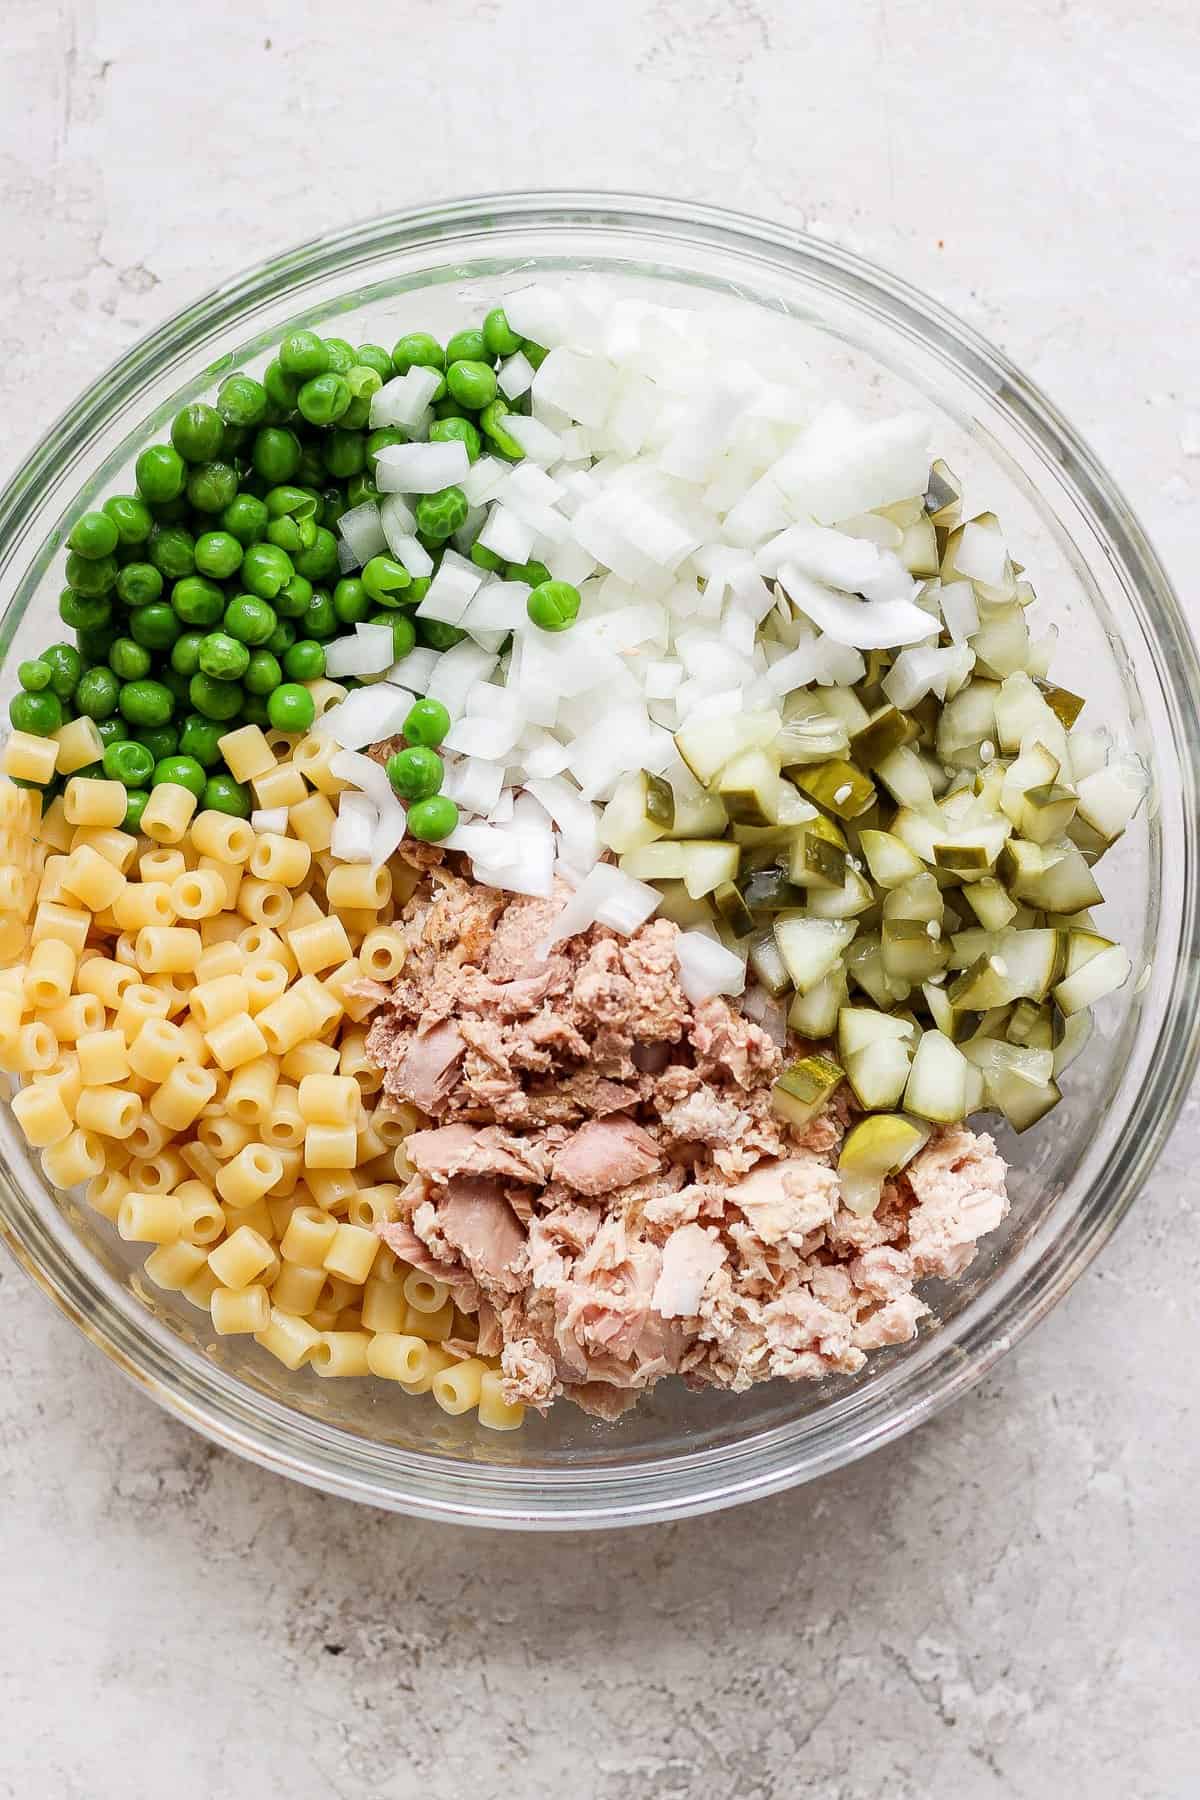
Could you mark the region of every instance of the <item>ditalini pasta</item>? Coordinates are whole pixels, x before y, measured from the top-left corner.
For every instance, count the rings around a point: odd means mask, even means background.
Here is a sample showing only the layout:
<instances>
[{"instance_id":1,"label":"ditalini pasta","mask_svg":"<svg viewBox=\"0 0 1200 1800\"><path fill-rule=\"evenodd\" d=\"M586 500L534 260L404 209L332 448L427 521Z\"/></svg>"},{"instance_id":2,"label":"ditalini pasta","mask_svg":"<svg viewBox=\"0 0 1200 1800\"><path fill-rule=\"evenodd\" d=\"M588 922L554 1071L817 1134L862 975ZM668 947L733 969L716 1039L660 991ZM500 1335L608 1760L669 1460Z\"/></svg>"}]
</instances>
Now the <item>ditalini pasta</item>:
<instances>
[{"instance_id":1,"label":"ditalini pasta","mask_svg":"<svg viewBox=\"0 0 1200 1800\"><path fill-rule=\"evenodd\" d=\"M403 943L387 926L412 871L334 861L329 853L340 781L331 771L334 741L241 727L220 740L226 763L272 817L270 831L198 804L185 787L156 786L136 832L120 830L127 811L122 783L73 775L99 759L94 722L79 719L48 739L14 731L3 750L3 772L25 783L68 777L44 815L34 789L0 782L0 958L0 1067L18 1078L11 1111L49 1180L58 1188L82 1187L87 1205L143 1256L146 1280L208 1312L218 1336L249 1338L286 1368L331 1379L374 1377L501 1431L520 1425L523 1408L504 1405L498 1368L471 1353L477 1322L458 1313L445 1285L399 1262L377 1229L394 1219L409 1170L403 1139L426 1122L413 1108L382 1101L380 1072L366 1055L363 1021L373 1002L357 984L396 976L403 964Z\"/></svg>"}]
</instances>

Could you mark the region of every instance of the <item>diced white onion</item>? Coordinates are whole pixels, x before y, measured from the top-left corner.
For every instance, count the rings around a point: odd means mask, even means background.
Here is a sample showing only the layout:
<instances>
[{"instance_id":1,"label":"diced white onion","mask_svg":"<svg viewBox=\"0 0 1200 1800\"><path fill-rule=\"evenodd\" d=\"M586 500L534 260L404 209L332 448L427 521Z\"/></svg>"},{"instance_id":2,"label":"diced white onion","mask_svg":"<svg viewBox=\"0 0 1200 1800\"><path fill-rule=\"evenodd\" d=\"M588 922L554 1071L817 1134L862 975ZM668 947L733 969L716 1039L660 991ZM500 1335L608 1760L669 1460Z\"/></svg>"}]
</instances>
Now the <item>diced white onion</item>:
<instances>
[{"instance_id":1,"label":"diced white onion","mask_svg":"<svg viewBox=\"0 0 1200 1800\"><path fill-rule=\"evenodd\" d=\"M280 835L286 834L288 823L288 811L286 807L268 809L255 809L250 816L250 822L253 830L257 833L270 833Z\"/></svg>"},{"instance_id":2,"label":"diced white onion","mask_svg":"<svg viewBox=\"0 0 1200 1800\"><path fill-rule=\"evenodd\" d=\"M316 731L331 737L346 750L354 751L399 732L413 703L413 695L388 683L380 683L352 691L317 720Z\"/></svg>"},{"instance_id":3,"label":"diced white onion","mask_svg":"<svg viewBox=\"0 0 1200 1800\"><path fill-rule=\"evenodd\" d=\"M379 506L372 500L344 512L338 522L338 530L358 566L364 566L373 557L386 550L388 546Z\"/></svg>"},{"instance_id":4,"label":"diced white onion","mask_svg":"<svg viewBox=\"0 0 1200 1800\"><path fill-rule=\"evenodd\" d=\"M455 626L459 625L470 602L483 580L483 570L452 550L443 551L441 563L426 594L416 609L417 616Z\"/></svg>"},{"instance_id":5,"label":"diced white onion","mask_svg":"<svg viewBox=\"0 0 1200 1800\"><path fill-rule=\"evenodd\" d=\"M718 994L738 995L745 986L746 969L743 960L719 942L702 932L693 930L680 933L676 941L676 951L680 973L680 985L693 1006Z\"/></svg>"},{"instance_id":6,"label":"diced white onion","mask_svg":"<svg viewBox=\"0 0 1200 1800\"><path fill-rule=\"evenodd\" d=\"M880 602L861 601L850 595L821 586L793 565L787 564L780 572L779 581L789 596L814 624L836 642L859 650L899 647L929 637L936 626L928 614L908 600Z\"/></svg>"},{"instance_id":7,"label":"diced white onion","mask_svg":"<svg viewBox=\"0 0 1200 1800\"><path fill-rule=\"evenodd\" d=\"M376 481L381 491L421 495L435 493L449 486L459 484L469 471L470 463L465 445L459 439L436 443L413 443L385 446L376 455Z\"/></svg>"}]
</instances>

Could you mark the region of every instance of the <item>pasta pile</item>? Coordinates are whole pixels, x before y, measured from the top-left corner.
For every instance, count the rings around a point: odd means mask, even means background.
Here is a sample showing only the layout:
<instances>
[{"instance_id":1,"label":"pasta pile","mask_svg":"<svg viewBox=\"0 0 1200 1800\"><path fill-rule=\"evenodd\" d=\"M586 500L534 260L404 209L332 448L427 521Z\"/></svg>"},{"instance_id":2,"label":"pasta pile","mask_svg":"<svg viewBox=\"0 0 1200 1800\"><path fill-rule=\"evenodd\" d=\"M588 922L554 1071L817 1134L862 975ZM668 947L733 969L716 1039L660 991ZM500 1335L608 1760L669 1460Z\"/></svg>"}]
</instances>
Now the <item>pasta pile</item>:
<instances>
[{"instance_id":1,"label":"pasta pile","mask_svg":"<svg viewBox=\"0 0 1200 1800\"><path fill-rule=\"evenodd\" d=\"M417 873L399 859L377 868L332 859L333 797L344 785L329 769L334 740L240 727L220 739L223 757L263 810L286 809L287 832L257 832L244 820L197 806L189 790L164 783L153 790L136 836L121 829L128 800L122 783L72 774L96 761L93 722L80 718L46 739L14 731L4 749L3 772L19 781L69 777L43 815L35 789L0 783L0 963L0 1066L21 1080L11 1108L50 1181L62 1190L85 1184L85 1200L129 1242L147 1246L145 1276L208 1312L218 1335L247 1334L291 1371L307 1366L323 1377L379 1376L499 1431L520 1426L524 1408L504 1404L497 1365L440 1347L474 1337L475 1321L457 1314L445 1285L400 1263L374 1229L396 1215L401 1186L411 1173L402 1142L422 1116L380 1094L381 1075L365 1054L365 1018L373 1003L352 991L362 978L388 979L403 965L404 945L388 923L416 886Z\"/></svg>"}]
</instances>

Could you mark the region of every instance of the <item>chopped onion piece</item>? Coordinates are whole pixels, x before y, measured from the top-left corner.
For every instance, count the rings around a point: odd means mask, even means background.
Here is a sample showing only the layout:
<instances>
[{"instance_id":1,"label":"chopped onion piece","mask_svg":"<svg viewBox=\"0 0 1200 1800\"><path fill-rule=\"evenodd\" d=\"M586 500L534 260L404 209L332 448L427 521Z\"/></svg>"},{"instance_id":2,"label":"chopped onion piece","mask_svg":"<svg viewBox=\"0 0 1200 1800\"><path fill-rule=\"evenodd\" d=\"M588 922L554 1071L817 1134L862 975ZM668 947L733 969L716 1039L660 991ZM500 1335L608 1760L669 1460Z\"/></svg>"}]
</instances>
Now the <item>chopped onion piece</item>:
<instances>
[{"instance_id":1,"label":"chopped onion piece","mask_svg":"<svg viewBox=\"0 0 1200 1800\"><path fill-rule=\"evenodd\" d=\"M602 923L629 936L657 909L661 897L657 890L648 884L636 881L610 864L599 863L590 871L564 905L547 937L537 946L536 954L544 958L555 944L588 930L593 924Z\"/></svg>"},{"instance_id":2,"label":"chopped onion piece","mask_svg":"<svg viewBox=\"0 0 1200 1800\"><path fill-rule=\"evenodd\" d=\"M253 830L257 833L270 833L278 835L286 834L288 823L288 811L285 806L271 809L257 809L251 812L250 821Z\"/></svg>"},{"instance_id":3,"label":"chopped onion piece","mask_svg":"<svg viewBox=\"0 0 1200 1800\"><path fill-rule=\"evenodd\" d=\"M339 796L338 813L331 836L331 851L336 859L347 862L370 862L379 813L369 799L361 793L344 792Z\"/></svg>"},{"instance_id":4,"label":"chopped onion piece","mask_svg":"<svg viewBox=\"0 0 1200 1800\"><path fill-rule=\"evenodd\" d=\"M504 429L521 447L527 457L540 464L547 465L558 460L562 453L562 439L536 418L515 413L509 413L504 416Z\"/></svg>"},{"instance_id":5,"label":"chopped onion piece","mask_svg":"<svg viewBox=\"0 0 1200 1800\"><path fill-rule=\"evenodd\" d=\"M779 582L792 600L816 626L836 642L859 650L897 647L927 639L937 627L929 615L910 601L870 602L819 585L793 565L788 564L780 571Z\"/></svg>"},{"instance_id":6,"label":"chopped onion piece","mask_svg":"<svg viewBox=\"0 0 1200 1800\"><path fill-rule=\"evenodd\" d=\"M379 506L372 500L344 512L338 522L338 530L358 566L363 566L374 556L386 550L388 546Z\"/></svg>"},{"instance_id":7,"label":"chopped onion piece","mask_svg":"<svg viewBox=\"0 0 1200 1800\"><path fill-rule=\"evenodd\" d=\"M955 643L962 643L980 629L980 622L974 590L970 581L955 581L941 585L938 595L943 619L950 634Z\"/></svg>"},{"instance_id":8,"label":"chopped onion piece","mask_svg":"<svg viewBox=\"0 0 1200 1800\"><path fill-rule=\"evenodd\" d=\"M440 655L426 689L428 698L440 700L454 718L461 716L465 709L467 696L476 682L487 679L495 669L498 659L496 654L483 649L469 640L462 641Z\"/></svg>"},{"instance_id":9,"label":"chopped onion piece","mask_svg":"<svg viewBox=\"0 0 1200 1800\"><path fill-rule=\"evenodd\" d=\"M436 443L412 443L385 446L376 455L376 481L381 491L423 495L439 492L444 488L461 482L471 468L465 445L459 439Z\"/></svg>"},{"instance_id":10,"label":"chopped onion piece","mask_svg":"<svg viewBox=\"0 0 1200 1800\"><path fill-rule=\"evenodd\" d=\"M500 765L465 756L446 760L441 791L467 813L492 817L503 793L504 768ZM510 797L509 804L510 817L512 801Z\"/></svg>"},{"instance_id":11,"label":"chopped onion piece","mask_svg":"<svg viewBox=\"0 0 1200 1800\"><path fill-rule=\"evenodd\" d=\"M927 695L933 692L940 701L952 696L964 685L974 665L976 654L967 646L958 644L944 647L920 646L903 651L880 685L891 703L902 711L908 711Z\"/></svg>"},{"instance_id":12,"label":"chopped onion piece","mask_svg":"<svg viewBox=\"0 0 1200 1800\"><path fill-rule=\"evenodd\" d=\"M497 373L498 386L507 399L514 400L529 390L533 384L535 371L523 352L519 350L502 362Z\"/></svg>"},{"instance_id":13,"label":"chopped onion piece","mask_svg":"<svg viewBox=\"0 0 1200 1800\"><path fill-rule=\"evenodd\" d=\"M501 503L492 506L489 516L478 537L478 543L505 562L524 563L530 558L537 532L514 512Z\"/></svg>"},{"instance_id":14,"label":"chopped onion piece","mask_svg":"<svg viewBox=\"0 0 1200 1800\"><path fill-rule=\"evenodd\" d=\"M389 682L394 683L417 694L425 695L440 658L441 653L425 646L419 646L410 651L407 656L393 663L388 672Z\"/></svg>"},{"instance_id":15,"label":"chopped onion piece","mask_svg":"<svg viewBox=\"0 0 1200 1800\"><path fill-rule=\"evenodd\" d=\"M377 867L386 862L394 853L406 835L406 809L395 795L391 793L379 806L379 820L372 837L370 856L371 865Z\"/></svg>"},{"instance_id":16,"label":"chopped onion piece","mask_svg":"<svg viewBox=\"0 0 1200 1800\"><path fill-rule=\"evenodd\" d=\"M679 933L675 946L680 972L680 985L693 1006L718 994L738 995L744 990L747 969L741 958L704 932L693 930Z\"/></svg>"},{"instance_id":17,"label":"chopped onion piece","mask_svg":"<svg viewBox=\"0 0 1200 1800\"><path fill-rule=\"evenodd\" d=\"M383 767L371 758L352 750L342 749L330 759L330 771L340 779L347 781L370 799L376 812L394 796L394 792Z\"/></svg>"},{"instance_id":18,"label":"chopped onion piece","mask_svg":"<svg viewBox=\"0 0 1200 1800\"><path fill-rule=\"evenodd\" d=\"M315 730L331 737L347 751L354 751L399 732L413 703L413 694L385 683L380 683L352 691L318 720Z\"/></svg>"},{"instance_id":19,"label":"chopped onion piece","mask_svg":"<svg viewBox=\"0 0 1200 1800\"><path fill-rule=\"evenodd\" d=\"M361 622L355 627L355 633L334 641L325 647L325 671L328 676L354 675L359 676L382 673L390 667L394 654L394 637L391 626Z\"/></svg>"},{"instance_id":20,"label":"chopped onion piece","mask_svg":"<svg viewBox=\"0 0 1200 1800\"><path fill-rule=\"evenodd\" d=\"M440 372L415 364L405 374L385 384L372 397L369 418L371 429L400 425L410 430L419 425L442 380Z\"/></svg>"},{"instance_id":21,"label":"chopped onion piece","mask_svg":"<svg viewBox=\"0 0 1200 1800\"><path fill-rule=\"evenodd\" d=\"M502 763L518 740L521 729L521 720L465 716L453 723L445 741L446 748L453 752L488 762Z\"/></svg>"},{"instance_id":22,"label":"chopped onion piece","mask_svg":"<svg viewBox=\"0 0 1200 1800\"><path fill-rule=\"evenodd\" d=\"M454 626L460 624L471 600L483 581L483 570L452 550L448 549L443 552L441 563L426 594L416 609L417 617L441 622Z\"/></svg>"}]
</instances>

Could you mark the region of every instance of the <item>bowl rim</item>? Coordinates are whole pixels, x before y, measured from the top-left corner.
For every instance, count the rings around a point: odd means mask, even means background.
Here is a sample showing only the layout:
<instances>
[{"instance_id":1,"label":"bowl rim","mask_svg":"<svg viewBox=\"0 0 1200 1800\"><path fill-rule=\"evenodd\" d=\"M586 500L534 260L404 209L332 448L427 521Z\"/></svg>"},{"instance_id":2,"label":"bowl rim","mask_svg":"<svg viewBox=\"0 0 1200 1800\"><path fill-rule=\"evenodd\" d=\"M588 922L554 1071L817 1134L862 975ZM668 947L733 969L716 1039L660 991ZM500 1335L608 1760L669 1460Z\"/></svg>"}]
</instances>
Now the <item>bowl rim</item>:
<instances>
[{"instance_id":1,"label":"bowl rim","mask_svg":"<svg viewBox=\"0 0 1200 1800\"><path fill-rule=\"evenodd\" d=\"M1092 1183L1103 1192L1073 1250L1021 1289L1023 1305L1002 1333L984 1334L968 1356L946 1354L940 1375L924 1393L831 1444L788 1457L786 1426L665 1463L650 1457L602 1472L450 1463L419 1451L390 1453L405 1489L355 1465L354 1440L306 1417L306 1447L296 1448L296 1413L237 1384L210 1382L155 1355L156 1327L143 1307L141 1321L122 1303L96 1309L93 1281L70 1257L65 1238L31 1221L6 1177L0 1181L0 1234L22 1267L85 1336L162 1406L215 1442L265 1467L325 1491L428 1519L515 1529L578 1529L668 1520L764 1497L857 1459L931 1417L979 1381L1056 1303L1106 1242L1131 1205L1175 1122L1200 1054L1200 915L1194 845L1185 842L1177 957L1186 977L1152 1051L1153 1107L1139 1094L1128 1133ZM689 241L735 254L773 253L914 334L1011 408L1026 430L1053 451L1088 519L1102 521L1148 619L1181 746L1181 778L1192 797L1200 742L1186 702L1200 687L1200 659L1172 584L1131 507L1095 455L1049 399L992 344L942 304L856 253L788 226L702 203L621 191L546 189L470 195L372 217L307 240L216 285L141 338L84 390L40 439L0 495L0 547L16 540L55 462L85 446L121 404L122 394L168 360L260 305L355 258L531 225L653 232L662 248ZM672 1482L655 1481L669 1466Z\"/></svg>"}]
</instances>

